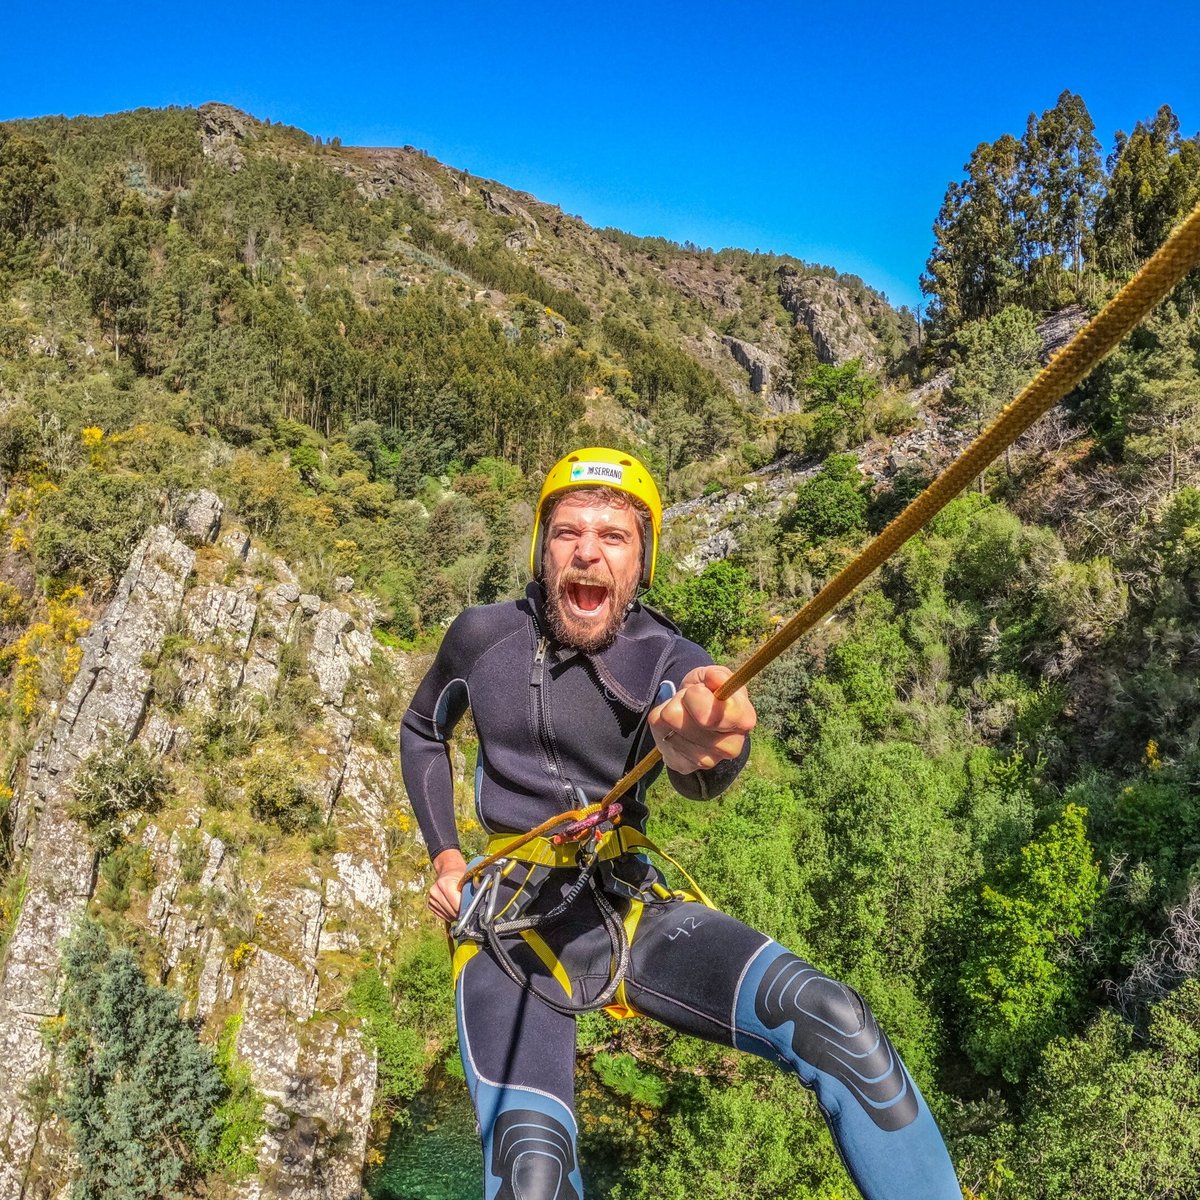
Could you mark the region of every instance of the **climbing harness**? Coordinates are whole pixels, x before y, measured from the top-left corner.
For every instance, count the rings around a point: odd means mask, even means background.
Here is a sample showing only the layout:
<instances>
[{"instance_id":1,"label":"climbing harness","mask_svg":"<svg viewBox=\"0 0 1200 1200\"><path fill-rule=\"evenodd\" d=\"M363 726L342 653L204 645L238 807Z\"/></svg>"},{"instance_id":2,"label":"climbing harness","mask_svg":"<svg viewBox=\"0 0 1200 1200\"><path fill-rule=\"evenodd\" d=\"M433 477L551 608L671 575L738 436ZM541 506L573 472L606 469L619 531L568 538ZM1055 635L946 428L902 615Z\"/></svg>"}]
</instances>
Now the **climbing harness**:
<instances>
[{"instance_id":1,"label":"climbing harness","mask_svg":"<svg viewBox=\"0 0 1200 1200\"><path fill-rule=\"evenodd\" d=\"M715 694L719 700L727 700L841 602L1021 436L1031 424L1071 392L1200 261L1200 203L1125 286L1073 338L975 440L869 544L725 681ZM599 802L558 815L493 850L461 877L464 887L502 857L511 857L528 842L567 825L583 823L616 803L662 760L656 746L619 780Z\"/></svg>"},{"instance_id":2,"label":"climbing harness","mask_svg":"<svg viewBox=\"0 0 1200 1200\"><path fill-rule=\"evenodd\" d=\"M556 1011L572 1014L604 1007L615 1017L633 1015L620 992L630 963L630 941L644 903L692 900L714 907L685 869L636 828L615 825L620 815L620 805L612 805L605 821L588 818L553 836L530 838L510 853L505 852L512 836L494 835L487 847L493 862L475 875L474 892L451 932L452 939L460 948L465 942L487 947L508 976ZM575 996L571 964L560 961L539 931L548 931L572 916L578 904L593 903L608 939L606 980L596 996ZM561 994L542 990L512 956L524 944L537 955L561 988ZM531 912L554 871L578 872L553 905ZM687 880L688 888L673 891L662 884L646 855L652 854L671 864ZM632 858L642 878L630 880L622 874L621 866ZM629 902L623 916L610 897Z\"/></svg>"}]
</instances>

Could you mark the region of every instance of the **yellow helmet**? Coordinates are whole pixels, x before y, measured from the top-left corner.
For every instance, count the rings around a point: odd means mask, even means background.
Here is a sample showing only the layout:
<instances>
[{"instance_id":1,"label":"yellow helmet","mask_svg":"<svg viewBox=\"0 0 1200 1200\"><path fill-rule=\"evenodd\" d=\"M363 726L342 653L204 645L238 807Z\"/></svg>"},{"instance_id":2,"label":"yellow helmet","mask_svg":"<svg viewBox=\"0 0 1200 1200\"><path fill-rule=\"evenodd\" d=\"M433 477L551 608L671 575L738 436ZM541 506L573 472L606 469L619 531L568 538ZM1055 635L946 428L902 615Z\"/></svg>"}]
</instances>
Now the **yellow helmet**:
<instances>
[{"instance_id":1,"label":"yellow helmet","mask_svg":"<svg viewBox=\"0 0 1200 1200\"><path fill-rule=\"evenodd\" d=\"M607 487L627 494L645 505L650 515L649 528L643 528L643 564L641 586L649 587L653 579L662 519L662 504L658 490L646 467L633 456L610 448L586 447L569 453L552 467L543 484L536 508L530 558L530 569L534 578L540 580L544 533L543 515L548 500L566 490L584 487Z\"/></svg>"}]
</instances>

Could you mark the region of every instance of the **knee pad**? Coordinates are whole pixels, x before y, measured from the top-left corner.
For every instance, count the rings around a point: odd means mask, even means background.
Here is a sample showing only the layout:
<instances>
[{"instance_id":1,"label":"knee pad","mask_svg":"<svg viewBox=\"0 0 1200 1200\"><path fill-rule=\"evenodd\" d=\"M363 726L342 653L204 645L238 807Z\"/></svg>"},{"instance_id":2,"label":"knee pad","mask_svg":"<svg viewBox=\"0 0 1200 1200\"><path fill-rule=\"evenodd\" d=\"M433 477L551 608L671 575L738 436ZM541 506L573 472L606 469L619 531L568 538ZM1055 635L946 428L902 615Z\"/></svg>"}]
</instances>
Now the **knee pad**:
<instances>
[{"instance_id":1,"label":"knee pad","mask_svg":"<svg viewBox=\"0 0 1200 1200\"><path fill-rule=\"evenodd\" d=\"M783 953L769 965L759 985L754 1002L755 1015L767 1029L775 1030L791 1022L791 1049L801 1059L845 1085L879 1129L891 1132L904 1128L918 1115L917 1095L898 1055L878 1026L869 1008L856 992L826 976L793 954Z\"/></svg>"},{"instance_id":2,"label":"knee pad","mask_svg":"<svg viewBox=\"0 0 1200 1200\"><path fill-rule=\"evenodd\" d=\"M502 1181L495 1200L581 1200L570 1178L576 1167L573 1139L565 1127L549 1115L529 1109L503 1111L497 1118L492 1135L491 1173Z\"/></svg>"}]
</instances>

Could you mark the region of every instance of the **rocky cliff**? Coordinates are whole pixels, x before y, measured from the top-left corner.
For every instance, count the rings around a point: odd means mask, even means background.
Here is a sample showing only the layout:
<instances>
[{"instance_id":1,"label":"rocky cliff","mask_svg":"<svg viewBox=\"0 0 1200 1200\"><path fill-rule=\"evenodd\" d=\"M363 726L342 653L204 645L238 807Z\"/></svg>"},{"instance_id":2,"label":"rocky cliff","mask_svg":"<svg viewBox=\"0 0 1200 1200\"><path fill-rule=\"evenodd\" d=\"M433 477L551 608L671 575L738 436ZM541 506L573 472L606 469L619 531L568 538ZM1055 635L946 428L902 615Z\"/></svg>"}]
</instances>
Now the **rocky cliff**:
<instances>
[{"instance_id":1,"label":"rocky cliff","mask_svg":"<svg viewBox=\"0 0 1200 1200\"><path fill-rule=\"evenodd\" d=\"M260 554L241 530L221 531L222 504L212 493L198 493L181 505L172 524L154 527L137 548L115 595L87 636L81 667L17 784L12 815L25 883L23 902L0 968L0 1038L8 1086L0 1090L0 1198L57 1195L65 1182L64 1139L53 1118L32 1099L51 1059L41 1026L58 1012L60 943L94 897L97 857L88 829L71 817L72 779L93 754L138 742L161 757L171 773L172 797L152 818L129 818L121 832L146 850L154 876L149 894L125 915L150 939L162 981L178 990L208 1041L230 1016L240 1016L235 1049L268 1102L257 1173L232 1193L240 1197L357 1197L375 1089L375 1058L342 1004L350 978L366 964L379 962L396 922L412 920L410 896L424 855L392 810L400 790L373 679L402 690L409 686L404 660L372 639L373 608L339 578L332 600L303 592L286 564ZM219 780L196 751L213 726L249 721L282 700L282 688L303 699L304 720L286 751L320 813L322 837L256 854L240 835L243 801L230 770Z\"/></svg>"}]
</instances>

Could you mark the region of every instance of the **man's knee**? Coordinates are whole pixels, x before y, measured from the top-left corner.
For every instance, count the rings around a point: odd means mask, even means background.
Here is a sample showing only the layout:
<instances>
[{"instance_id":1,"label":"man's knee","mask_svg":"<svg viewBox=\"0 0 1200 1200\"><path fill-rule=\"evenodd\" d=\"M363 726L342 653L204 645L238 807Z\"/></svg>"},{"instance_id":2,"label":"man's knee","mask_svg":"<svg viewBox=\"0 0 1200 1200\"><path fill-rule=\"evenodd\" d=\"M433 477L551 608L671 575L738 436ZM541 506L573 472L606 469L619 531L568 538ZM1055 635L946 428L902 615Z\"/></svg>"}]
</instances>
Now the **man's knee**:
<instances>
[{"instance_id":1,"label":"man's knee","mask_svg":"<svg viewBox=\"0 0 1200 1200\"><path fill-rule=\"evenodd\" d=\"M828 977L794 954L781 953L768 967L757 988L754 1001L755 1015L766 1029L783 1033L790 1024L790 1049L798 1058L837 1080L849 1090L878 1127L892 1132L908 1125L917 1116L918 1104L915 1090L893 1046L879 1028L869 1007L856 991Z\"/></svg>"},{"instance_id":2,"label":"man's knee","mask_svg":"<svg viewBox=\"0 0 1200 1200\"><path fill-rule=\"evenodd\" d=\"M501 1181L495 1200L581 1200L571 1178L576 1166L574 1141L567 1129L552 1116L530 1109L516 1109L503 1112L497 1118L492 1135L491 1174Z\"/></svg>"}]
</instances>

